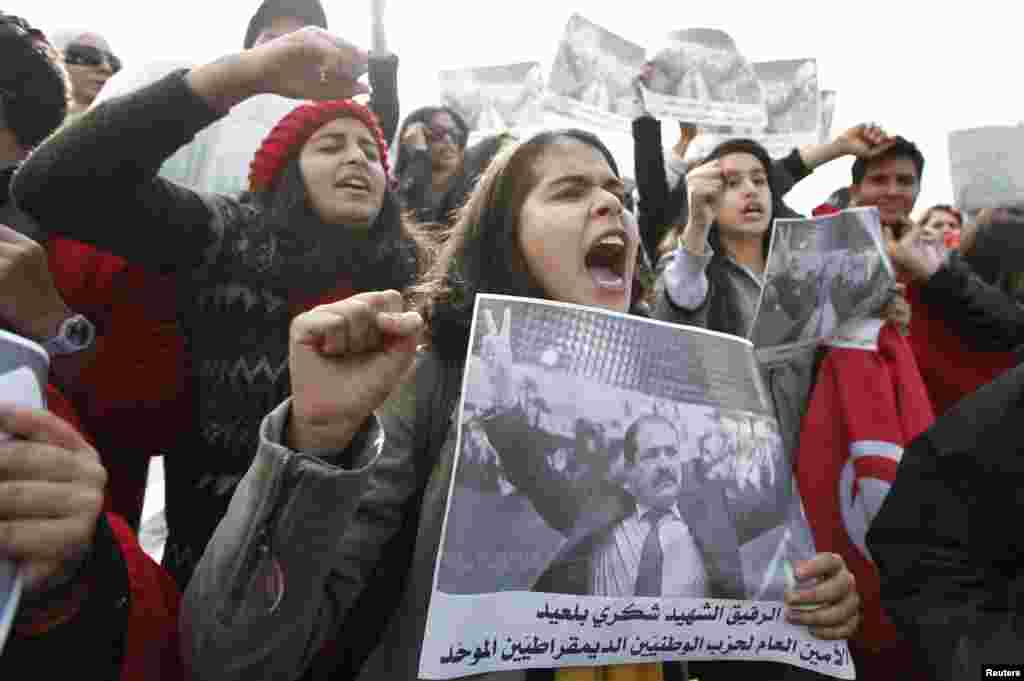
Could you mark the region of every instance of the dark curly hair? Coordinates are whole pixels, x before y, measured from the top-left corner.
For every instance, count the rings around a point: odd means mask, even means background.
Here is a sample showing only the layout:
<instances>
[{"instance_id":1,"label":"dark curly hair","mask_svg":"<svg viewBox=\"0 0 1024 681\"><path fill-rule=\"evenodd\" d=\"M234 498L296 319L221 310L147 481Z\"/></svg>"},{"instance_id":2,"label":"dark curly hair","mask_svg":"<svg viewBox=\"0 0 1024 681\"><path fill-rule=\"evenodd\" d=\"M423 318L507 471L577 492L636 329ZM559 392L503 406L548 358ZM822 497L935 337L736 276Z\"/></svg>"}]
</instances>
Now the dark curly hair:
<instances>
[{"instance_id":1,"label":"dark curly hair","mask_svg":"<svg viewBox=\"0 0 1024 681\"><path fill-rule=\"evenodd\" d=\"M244 200L258 207L262 216L247 236L254 248L267 247L280 254L278 269L272 278L277 281L282 292L300 290L316 292L337 284L340 275L349 280L356 291L393 289L402 290L413 284L429 260L429 254L416 225L403 218L394 192L386 189L381 209L372 226L365 230L354 230L341 225L324 223L310 205L298 159L290 159L273 191L245 195ZM241 270L236 275L243 279L248 275Z\"/></svg>"},{"instance_id":2,"label":"dark curly hair","mask_svg":"<svg viewBox=\"0 0 1024 681\"><path fill-rule=\"evenodd\" d=\"M59 67L45 51L40 43L45 41L43 34L19 17L0 13L0 123L11 131L20 146L29 149L36 147L62 124L66 116L68 103L65 78Z\"/></svg>"}]
</instances>

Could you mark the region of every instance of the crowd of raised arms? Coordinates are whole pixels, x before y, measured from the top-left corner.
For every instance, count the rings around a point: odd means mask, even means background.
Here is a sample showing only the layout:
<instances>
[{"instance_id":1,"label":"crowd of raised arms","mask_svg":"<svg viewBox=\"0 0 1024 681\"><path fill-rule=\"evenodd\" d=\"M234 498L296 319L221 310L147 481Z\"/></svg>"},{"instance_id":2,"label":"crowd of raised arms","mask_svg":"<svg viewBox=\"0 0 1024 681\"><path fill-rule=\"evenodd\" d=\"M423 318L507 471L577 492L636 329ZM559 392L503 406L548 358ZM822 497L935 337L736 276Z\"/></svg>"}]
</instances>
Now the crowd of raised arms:
<instances>
[{"instance_id":1,"label":"crowd of raised arms","mask_svg":"<svg viewBox=\"0 0 1024 681\"><path fill-rule=\"evenodd\" d=\"M440 104L403 115L398 102L398 55L355 46L330 31L319 0L266 0L251 18L241 47L210 63L172 71L134 90L103 98L103 87L123 67L113 47L97 32L42 33L26 18L0 14L0 329L40 343L51 355L44 410L1 402L0 557L20 565L24 589L0 657L0 677L178 680L417 679L456 445L452 415L459 393L438 399L448 385L461 386L478 292L559 301L747 337L762 293L774 220L801 215L783 201L788 191L824 163L850 163L850 184L804 211L817 216L856 207L876 207L897 283L874 315L883 325L878 350L862 355L895 383L891 414L870 403L853 407L903 427L899 468L862 548L875 581L865 585L844 551L821 551L795 563L798 584L784 593L785 618L819 641L846 641L860 679L974 679L984 664L1024 664L1024 533L1012 518L1024 507L1024 472L1015 425L1024 397L1016 350L1024 341L1024 205L995 205L970 216L949 205L915 206L926 165L912 134L867 122L776 159L752 139L726 139L700 159L685 154L694 128L681 124L679 144L662 148L659 120L639 108L633 121L635 183L599 136L580 128L490 136L470 144L470 126L455 109ZM244 102L268 94L295 100L249 150L249 185L234 193L214 193L163 178L160 167ZM850 406L815 401L823 384L851 385L820 346L765 371L786 461L812 457L825 427L843 428ZM777 661L675 661L493 672L494 679L623 680L827 678L818 672ZM496 453L500 489L526 489L535 470L519 453L533 426L513 396L479 417L467 448ZM150 459L165 460L166 540L160 563L142 550L138 538ZM714 448L662 415L638 418L625 437L625 461L640 471L651 439L662 436ZM607 444L592 424L578 424L576 449L549 461L566 475ZM481 369L501 395L503 337L493 320Z\"/></svg>"}]
</instances>

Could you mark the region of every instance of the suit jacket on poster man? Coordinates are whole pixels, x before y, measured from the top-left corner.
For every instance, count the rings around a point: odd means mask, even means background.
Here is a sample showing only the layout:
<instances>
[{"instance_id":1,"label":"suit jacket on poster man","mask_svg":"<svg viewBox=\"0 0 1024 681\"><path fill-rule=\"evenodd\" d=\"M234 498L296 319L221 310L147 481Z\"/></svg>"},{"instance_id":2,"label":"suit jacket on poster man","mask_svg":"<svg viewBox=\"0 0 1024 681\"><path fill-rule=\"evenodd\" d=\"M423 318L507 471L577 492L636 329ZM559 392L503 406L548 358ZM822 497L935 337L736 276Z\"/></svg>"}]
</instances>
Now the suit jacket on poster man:
<instances>
[{"instance_id":1,"label":"suit jacket on poster man","mask_svg":"<svg viewBox=\"0 0 1024 681\"><path fill-rule=\"evenodd\" d=\"M502 467L511 482L527 496L543 519L567 538L561 549L547 564L533 587L534 591L588 595L591 571L591 555L616 525L636 511L635 497L615 484L603 479L581 484L570 484L551 467L546 457L562 441L553 435L529 426L522 409L513 409L485 420L488 439L501 456ZM678 500L680 514L690 530L703 557L708 578L708 597L743 598L746 594L740 548L742 544L781 523L789 486L781 483L770 489L768 499L746 494L735 500L727 499L724 484L708 483L695 490L684 482L684 490Z\"/></svg>"}]
</instances>

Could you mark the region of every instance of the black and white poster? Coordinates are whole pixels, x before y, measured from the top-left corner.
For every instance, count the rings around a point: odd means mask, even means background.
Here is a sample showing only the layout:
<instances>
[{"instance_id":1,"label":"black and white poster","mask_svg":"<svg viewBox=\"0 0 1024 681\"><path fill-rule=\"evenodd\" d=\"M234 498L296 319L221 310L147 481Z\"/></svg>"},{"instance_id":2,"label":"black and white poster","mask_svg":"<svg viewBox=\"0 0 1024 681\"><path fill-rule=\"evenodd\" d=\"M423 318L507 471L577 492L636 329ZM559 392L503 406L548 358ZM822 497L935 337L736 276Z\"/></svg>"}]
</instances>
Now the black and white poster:
<instances>
[{"instance_id":1,"label":"black and white poster","mask_svg":"<svg viewBox=\"0 0 1024 681\"><path fill-rule=\"evenodd\" d=\"M497 670L606 665L662 660L774 660L853 679L853 667L845 644L821 641L784 620L783 592L792 582L792 561L811 557L815 551L771 405L749 340L580 306L482 294L477 301L459 417L458 456L451 486L420 666L423 678L453 678Z\"/></svg>"},{"instance_id":2,"label":"black and white poster","mask_svg":"<svg viewBox=\"0 0 1024 681\"><path fill-rule=\"evenodd\" d=\"M783 157L794 148L821 142L823 94L819 88L817 62L813 59L790 59L755 63L755 69L765 95L766 127L756 137L774 158Z\"/></svg>"},{"instance_id":3,"label":"black and white poster","mask_svg":"<svg viewBox=\"0 0 1024 681\"><path fill-rule=\"evenodd\" d=\"M556 112L587 124L603 128L628 130L636 109L636 95L633 82L644 63L645 49L575 13L569 20L556 54L548 84L551 95L546 105Z\"/></svg>"},{"instance_id":4,"label":"black and white poster","mask_svg":"<svg viewBox=\"0 0 1024 681\"><path fill-rule=\"evenodd\" d=\"M48 375L49 357L41 346L20 336L0 330L0 400L22 406L41 408L45 406L45 387ZM22 584L17 564L0 557L0 651L4 646L20 600ZM0 442L9 439L9 435L0 431Z\"/></svg>"},{"instance_id":5,"label":"black and white poster","mask_svg":"<svg viewBox=\"0 0 1024 681\"><path fill-rule=\"evenodd\" d=\"M440 71L441 103L456 110L467 122L473 132L494 133L539 125L543 122L543 111L545 92L544 76L539 62L526 62L514 64Z\"/></svg>"},{"instance_id":6,"label":"black and white poster","mask_svg":"<svg viewBox=\"0 0 1024 681\"><path fill-rule=\"evenodd\" d=\"M1024 202L1024 124L1016 126L988 126L950 132L949 149L953 189L957 207L972 216L984 208L995 208L1003 204Z\"/></svg>"},{"instance_id":7,"label":"black and white poster","mask_svg":"<svg viewBox=\"0 0 1024 681\"><path fill-rule=\"evenodd\" d=\"M881 229L877 208L849 209L832 215L803 219L776 219L765 275L765 282L751 334L761 360L836 339L838 344L877 350L877 335L882 321L876 317L887 301L895 284L895 276L881 239Z\"/></svg>"},{"instance_id":8,"label":"black and white poster","mask_svg":"<svg viewBox=\"0 0 1024 681\"><path fill-rule=\"evenodd\" d=\"M649 59L652 72L643 93L646 108L654 116L685 121L704 126L762 130L768 123L765 109L766 94L753 63L741 53L731 36L722 30L706 28L691 28L670 34L664 47L654 50Z\"/></svg>"}]
</instances>

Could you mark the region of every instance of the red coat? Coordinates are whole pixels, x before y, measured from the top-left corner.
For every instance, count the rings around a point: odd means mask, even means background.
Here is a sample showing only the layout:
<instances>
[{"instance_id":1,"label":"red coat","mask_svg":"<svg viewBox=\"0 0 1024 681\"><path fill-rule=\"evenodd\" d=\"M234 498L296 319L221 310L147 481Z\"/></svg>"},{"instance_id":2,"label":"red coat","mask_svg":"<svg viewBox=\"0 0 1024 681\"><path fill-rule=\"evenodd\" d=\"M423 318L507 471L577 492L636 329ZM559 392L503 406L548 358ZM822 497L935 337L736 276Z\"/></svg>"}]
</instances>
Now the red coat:
<instances>
[{"instance_id":1,"label":"red coat","mask_svg":"<svg viewBox=\"0 0 1024 681\"><path fill-rule=\"evenodd\" d=\"M68 669L76 669L82 678L119 679L123 681L184 681L186 677L180 647L177 621L180 593L172 578L142 550L133 531L123 519L111 512L100 516L88 571L79 582L89 584L83 602L67 621L35 634L20 631L17 624L0 658L0 669L30 669L39 679L66 676ZM53 386L47 386L48 408L75 427L80 423L71 404Z\"/></svg>"},{"instance_id":2,"label":"red coat","mask_svg":"<svg viewBox=\"0 0 1024 681\"><path fill-rule=\"evenodd\" d=\"M69 396L80 415L85 430L97 446L109 475L108 508L135 523L140 518L149 457L167 451L188 419L185 376L185 350L175 317L175 294L171 278L156 275L132 265L125 260L76 241L55 237L46 243L53 280L70 308L87 316L98 328L96 355L77 378Z\"/></svg>"},{"instance_id":3,"label":"red coat","mask_svg":"<svg viewBox=\"0 0 1024 681\"><path fill-rule=\"evenodd\" d=\"M988 352L974 350L968 347L957 333L921 299L919 286L910 285L907 291L907 297L912 309L909 340L936 415L942 415L961 399L994 380L1007 370L1016 366L1018 362L1017 354L1010 352Z\"/></svg>"}]
</instances>

